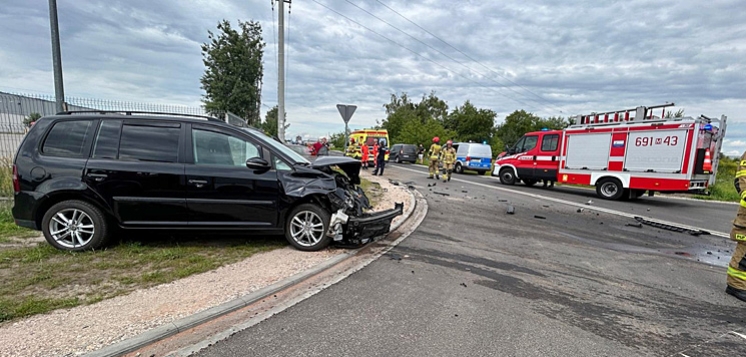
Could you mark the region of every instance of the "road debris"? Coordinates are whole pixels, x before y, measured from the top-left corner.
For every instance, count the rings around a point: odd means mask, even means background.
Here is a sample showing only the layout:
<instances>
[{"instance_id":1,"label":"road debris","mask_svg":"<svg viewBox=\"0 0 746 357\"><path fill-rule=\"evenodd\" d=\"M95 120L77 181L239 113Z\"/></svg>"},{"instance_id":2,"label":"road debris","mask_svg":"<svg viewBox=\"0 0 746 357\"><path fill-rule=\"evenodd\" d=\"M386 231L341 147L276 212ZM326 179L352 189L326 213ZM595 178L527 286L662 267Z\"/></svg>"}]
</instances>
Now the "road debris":
<instances>
[{"instance_id":1,"label":"road debris","mask_svg":"<svg viewBox=\"0 0 746 357\"><path fill-rule=\"evenodd\" d=\"M498 202L508 202L508 200L504 199L498 199Z\"/></svg>"},{"instance_id":2,"label":"road debris","mask_svg":"<svg viewBox=\"0 0 746 357\"><path fill-rule=\"evenodd\" d=\"M694 230L686 228L665 224L648 220L638 216L633 218L639 223L670 231L682 233L687 233L694 236L705 235L710 235L710 232L702 230Z\"/></svg>"},{"instance_id":3,"label":"road debris","mask_svg":"<svg viewBox=\"0 0 746 357\"><path fill-rule=\"evenodd\" d=\"M576 212L579 213L581 213L585 210L582 208L578 208Z\"/></svg>"},{"instance_id":4,"label":"road debris","mask_svg":"<svg viewBox=\"0 0 746 357\"><path fill-rule=\"evenodd\" d=\"M594 202L591 200L590 200L586 202L586 205L590 205Z\"/></svg>"},{"instance_id":5,"label":"road debris","mask_svg":"<svg viewBox=\"0 0 746 357\"><path fill-rule=\"evenodd\" d=\"M444 196L450 196L450 194L449 193L441 192L434 192L432 193Z\"/></svg>"},{"instance_id":6,"label":"road debris","mask_svg":"<svg viewBox=\"0 0 746 357\"><path fill-rule=\"evenodd\" d=\"M460 192L464 193L468 193L468 191L467 190L463 190Z\"/></svg>"},{"instance_id":7,"label":"road debris","mask_svg":"<svg viewBox=\"0 0 746 357\"><path fill-rule=\"evenodd\" d=\"M513 215L515 213L515 209L514 206L508 206L507 211L506 213L510 215Z\"/></svg>"},{"instance_id":8,"label":"road debris","mask_svg":"<svg viewBox=\"0 0 746 357\"><path fill-rule=\"evenodd\" d=\"M461 286L466 287L467 287L467 284L463 283L460 283Z\"/></svg>"},{"instance_id":9,"label":"road debris","mask_svg":"<svg viewBox=\"0 0 746 357\"><path fill-rule=\"evenodd\" d=\"M538 215L534 215L534 218L541 219L546 219L546 217L544 216Z\"/></svg>"},{"instance_id":10,"label":"road debris","mask_svg":"<svg viewBox=\"0 0 746 357\"><path fill-rule=\"evenodd\" d=\"M627 223L625 226L640 228L642 228L642 223Z\"/></svg>"},{"instance_id":11,"label":"road debris","mask_svg":"<svg viewBox=\"0 0 746 357\"><path fill-rule=\"evenodd\" d=\"M550 207L550 205L542 205L542 207L546 208Z\"/></svg>"},{"instance_id":12,"label":"road debris","mask_svg":"<svg viewBox=\"0 0 746 357\"><path fill-rule=\"evenodd\" d=\"M390 181L388 182L395 186L399 186L400 184L399 182L391 179L387 180Z\"/></svg>"}]
</instances>

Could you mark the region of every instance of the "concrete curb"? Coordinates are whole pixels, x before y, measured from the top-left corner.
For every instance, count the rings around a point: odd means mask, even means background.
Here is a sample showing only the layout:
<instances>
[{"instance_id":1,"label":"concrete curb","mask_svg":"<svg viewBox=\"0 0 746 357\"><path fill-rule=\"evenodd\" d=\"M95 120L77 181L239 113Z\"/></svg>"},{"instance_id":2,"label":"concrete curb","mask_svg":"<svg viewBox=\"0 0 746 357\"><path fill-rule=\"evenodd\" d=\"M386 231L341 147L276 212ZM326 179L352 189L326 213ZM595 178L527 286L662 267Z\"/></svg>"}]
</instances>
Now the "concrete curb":
<instances>
[{"instance_id":1,"label":"concrete curb","mask_svg":"<svg viewBox=\"0 0 746 357\"><path fill-rule=\"evenodd\" d=\"M316 266L249 294L197 313L149 330L139 335L86 354L85 357L111 357L120 356L137 350L141 348L220 317L227 314L245 307L266 298L316 275L336 265L357 254L363 247L344 252ZM405 189L409 195L411 204L408 210L402 214L406 217L391 227L390 231L394 231L410 218L416 206L415 194L409 190Z\"/></svg>"}]
</instances>

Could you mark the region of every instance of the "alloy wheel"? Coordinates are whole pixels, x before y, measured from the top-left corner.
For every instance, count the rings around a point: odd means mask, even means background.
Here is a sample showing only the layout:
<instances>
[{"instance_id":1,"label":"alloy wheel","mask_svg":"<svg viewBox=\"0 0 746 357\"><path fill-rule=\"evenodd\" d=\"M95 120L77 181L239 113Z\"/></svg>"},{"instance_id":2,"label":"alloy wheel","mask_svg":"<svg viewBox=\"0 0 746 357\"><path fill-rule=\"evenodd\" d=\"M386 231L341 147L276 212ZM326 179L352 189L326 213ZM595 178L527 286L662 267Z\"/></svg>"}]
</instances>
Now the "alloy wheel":
<instances>
[{"instance_id":1,"label":"alloy wheel","mask_svg":"<svg viewBox=\"0 0 746 357\"><path fill-rule=\"evenodd\" d=\"M52 238L61 246L72 249L82 247L88 245L94 237L95 231L95 226L93 221L89 215L81 209L69 208L60 211L55 214L49 222L49 232Z\"/></svg>"},{"instance_id":2,"label":"alloy wheel","mask_svg":"<svg viewBox=\"0 0 746 357\"><path fill-rule=\"evenodd\" d=\"M290 230L293 240L302 246L311 247L319 243L324 237L324 224L320 216L313 212L309 211L300 211L292 218Z\"/></svg>"}]
</instances>

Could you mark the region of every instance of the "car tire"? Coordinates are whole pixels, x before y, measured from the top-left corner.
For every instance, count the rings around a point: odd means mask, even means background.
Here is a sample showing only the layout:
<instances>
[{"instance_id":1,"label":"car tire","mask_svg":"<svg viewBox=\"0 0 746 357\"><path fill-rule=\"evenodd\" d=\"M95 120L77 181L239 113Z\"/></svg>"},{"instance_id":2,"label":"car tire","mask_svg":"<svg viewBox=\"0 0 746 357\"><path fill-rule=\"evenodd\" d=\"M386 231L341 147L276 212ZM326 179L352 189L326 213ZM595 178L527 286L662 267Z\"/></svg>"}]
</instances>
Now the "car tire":
<instances>
[{"instance_id":1,"label":"car tire","mask_svg":"<svg viewBox=\"0 0 746 357\"><path fill-rule=\"evenodd\" d=\"M97 249L105 245L109 237L109 229L107 220L101 210L88 202L77 200L66 200L58 203L49 208L42 219L42 231L47 242L57 249L68 251L81 251Z\"/></svg>"},{"instance_id":2,"label":"car tire","mask_svg":"<svg viewBox=\"0 0 746 357\"><path fill-rule=\"evenodd\" d=\"M463 171L463 167L460 163L456 163L454 171L459 174L463 174L464 170Z\"/></svg>"},{"instance_id":3,"label":"car tire","mask_svg":"<svg viewBox=\"0 0 746 357\"><path fill-rule=\"evenodd\" d=\"M297 249L304 251L318 251L328 246L332 239L327 233L331 215L318 205L308 203L299 205L290 211L288 218L285 224L285 236L289 243Z\"/></svg>"},{"instance_id":4,"label":"car tire","mask_svg":"<svg viewBox=\"0 0 746 357\"><path fill-rule=\"evenodd\" d=\"M509 185L514 185L516 181L516 178L511 168L504 168L499 171L499 175L500 181L502 184Z\"/></svg>"},{"instance_id":5,"label":"car tire","mask_svg":"<svg viewBox=\"0 0 746 357\"><path fill-rule=\"evenodd\" d=\"M399 157L400 156L396 156L395 161L395 163L399 164L400 162L401 164L401 161Z\"/></svg>"},{"instance_id":6,"label":"car tire","mask_svg":"<svg viewBox=\"0 0 746 357\"><path fill-rule=\"evenodd\" d=\"M599 180L596 184L596 191L598 196L604 199L613 200L617 200L622 197L625 191L622 185L621 181L615 178L606 178Z\"/></svg>"}]
</instances>

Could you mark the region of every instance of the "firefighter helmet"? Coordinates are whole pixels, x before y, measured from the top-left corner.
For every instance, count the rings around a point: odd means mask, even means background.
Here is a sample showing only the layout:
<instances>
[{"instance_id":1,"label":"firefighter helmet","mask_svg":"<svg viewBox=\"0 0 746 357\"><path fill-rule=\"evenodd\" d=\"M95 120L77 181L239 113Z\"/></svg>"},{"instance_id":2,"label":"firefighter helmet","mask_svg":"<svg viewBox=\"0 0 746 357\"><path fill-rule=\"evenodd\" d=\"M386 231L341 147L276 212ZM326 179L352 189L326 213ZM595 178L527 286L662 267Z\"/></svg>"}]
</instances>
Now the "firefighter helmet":
<instances>
[{"instance_id":1,"label":"firefighter helmet","mask_svg":"<svg viewBox=\"0 0 746 357\"><path fill-rule=\"evenodd\" d=\"M435 136L437 137L435 137L431 140L433 140L433 143L439 143L440 140L439 137Z\"/></svg>"},{"instance_id":2,"label":"firefighter helmet","mask_svg":"<svg viewBox=\"0 0 746 357\"><path fill-rule=\"evenodd\" d=\"M453 141L452 140L448 140L447 142L447 146L448 144L449 146L453 144Z\"/></svg>"}]
</instances>

